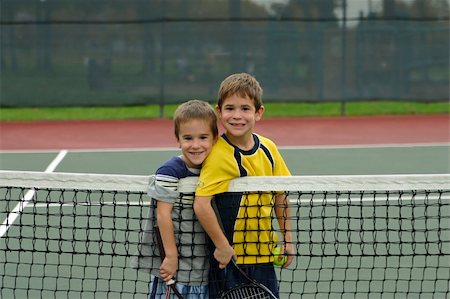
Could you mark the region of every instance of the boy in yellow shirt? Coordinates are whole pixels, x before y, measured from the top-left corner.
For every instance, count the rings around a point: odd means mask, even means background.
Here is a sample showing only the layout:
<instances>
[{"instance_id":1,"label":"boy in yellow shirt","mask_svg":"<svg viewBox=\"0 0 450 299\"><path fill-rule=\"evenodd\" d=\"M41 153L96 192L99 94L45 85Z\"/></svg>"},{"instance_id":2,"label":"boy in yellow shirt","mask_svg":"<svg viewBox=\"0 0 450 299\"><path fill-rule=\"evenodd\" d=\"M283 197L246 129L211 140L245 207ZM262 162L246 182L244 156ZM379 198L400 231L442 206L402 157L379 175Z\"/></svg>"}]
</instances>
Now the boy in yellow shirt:
<instances>
[{"instance_id":1,"label":"boy in yellow shirt","mask_svg":"<svg viewBox=\"0 0 450 299\"><path fill-rule=\"evenodd\" d=\"M271 194L257 195L259 194L244 195L240 193L227 193L230 181L238 177L251 176L291 176L289 171L275 144L270 140L253 132L254 124L261 119L264 109L261 98L262 90L258 81L251 75L244 73L230 75L220 85L216 110L226 132L221 136L204 162L200 176L194 203L195 213L211 240L215 248L210 248L214 255L210 260L210 269L209 282L210 298L218 298L225 291L245 281L233 268L226 266L233 257L239 266L252 278L269 288L278 297L278 283L274 269L272 252L277 243L275 230L272 226L273 210L277 218L282 236L283 251L288 257L283 267L290 266L294 255L289 217L288 199L284 193L279 193L274 198Z\"/></svg>"}]
</instances>

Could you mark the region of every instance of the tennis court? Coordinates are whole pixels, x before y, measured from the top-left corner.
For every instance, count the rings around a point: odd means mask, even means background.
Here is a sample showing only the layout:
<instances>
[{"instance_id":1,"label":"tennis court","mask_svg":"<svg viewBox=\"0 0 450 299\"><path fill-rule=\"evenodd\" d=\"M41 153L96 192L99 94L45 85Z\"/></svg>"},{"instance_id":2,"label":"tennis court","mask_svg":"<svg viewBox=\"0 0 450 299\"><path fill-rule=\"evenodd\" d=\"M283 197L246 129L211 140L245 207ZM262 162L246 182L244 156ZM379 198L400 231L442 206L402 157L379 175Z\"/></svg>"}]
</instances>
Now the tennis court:
<instances>
[{"instance_id":1,"label":"tennis court","mask_svg":"<svg viewBox=\"0 0 450 299\"><path fill-rule=\"evenodd\" d=\"M43 182L43 188L28 189L37 181L35 176L14 178L25 183L21 188L1 189L0 221L2 222L0 259L7 261L0 267L1 297L53 298L147 298L148 276L129 267L129 258L136 250L142 221L146 216L148 200L145 194L146 176L152 173L166 159L178 153L177 148L147 148L95 150L6 150L1 152L0 168L4 170L43 171L59 173L87 173L78 177L56 177L51 186L70 186L70 182L81 182L89 187L70 189L47 188ZM358 192L321 190L317 193L305 190L300 180L290 196L296 224L294 228L299 255L291 268L280 272L282 298L296 298L335 297L352 298L356 297L393 298L407 296L444 298L449 295L450 263L450 223L449 190L435 190L431 193L409 190L376 193L370 186L355 189L369 189L362 194ZM374 177L385 174L450 174L450 143L440 141L435 143L420 143L352 145L279 146L293 174L299 176L332 175L370 175ZM88 174L109 174L132 175L133 180L120 176L118 182L116 176L89 176ZM383 181L378 185L382 190L391 183ZM343 183L342 188L351 186Z\"/></svg>"},{"instance_id":2,"label":"tennis court","mask_svg":"<svg viewBox=\"0 0 450 299\"><path fill-rule=\"evenodd\" d=\"M273 140L279 147L294 177L247 183L237 180L235 192L256 191L270 193L284 189L289 195L297 257L289 269L279 270L281 298L450 298L450 191L449 44L449 0L418 1L344 0L158 1L129 0L125 1L22 1L2 1L0 68L0 108L31 108L18 112L18 118L47 119L38 108L75 108L82 119L95 117L146 118L132 121L76 121L0 122L0 298L147 298L149 275L131 268L130 259L138 249L138 239L147 215L149 201L146 191L150 174L168 158L179 153L173 136L172 121L163 117L170 114L171 106L195 98L212 100L224 76L237 72L247 72L258 78L264 90L266 110L292 118L264 119L257 124L257 132ZM101 107L102 112L92 113L78 107ZM441 115L390 115L403 112ZM297 117L324 114L347 117ZM159 108L148 115L147 105ZM116 107L130 108L123 114ZM372 117L352 117L369 114L379 114ZM54 120L55 109L47 116ZM192 183L185 191L193 192Z\"/></svg>"}]
</instances>

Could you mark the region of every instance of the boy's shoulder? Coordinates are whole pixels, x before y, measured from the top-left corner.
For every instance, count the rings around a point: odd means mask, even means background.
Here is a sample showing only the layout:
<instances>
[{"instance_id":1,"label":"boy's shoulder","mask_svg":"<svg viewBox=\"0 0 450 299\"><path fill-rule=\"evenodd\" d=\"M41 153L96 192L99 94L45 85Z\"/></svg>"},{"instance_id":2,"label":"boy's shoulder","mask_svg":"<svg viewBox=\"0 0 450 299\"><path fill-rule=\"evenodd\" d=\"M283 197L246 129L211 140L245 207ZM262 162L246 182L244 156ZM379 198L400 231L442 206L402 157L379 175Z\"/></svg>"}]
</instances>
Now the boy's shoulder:
<instances>
[{"instance_id":1,"label":"boy's shoulder","mask_svg":"<svg viewBox=\"0 0 450 299\"><path fill-rule=\"evenodd\" d=\"M232 157L234 154L234 146L226 141L226 139L222 136L221 136L214 145L203 164L202 169L209 166L214 165L223 164L224 162L233 160Z\"/></svg>"},{"instance_id":2,"label":"boy's shoulder","mask_svg":"<svg viewBox=\"0 0 450 299\"><path fill-rule=\"evenodd\" d=\"M270 139L264 136L260 135L256 133L252 133L255 135L256 135L262 144L268 145L276 147L276 144Z\"/></svg>"},{"instance_id":3,"label":"boy's shoulder","mask_svg":"<svg viewBox=\"0 0 450 299\"><path fill-rule=\"evenodd\" d=\"M234 147L231 143L228 142L225 136L226 135L223 135L219 137L217 141L214 145L211 151L211 153L215 153L215 154L224 152L229 151Z\"/></svg>"},{"instance_id":4,"label":"boy's shoulder","mask_svg":"<svg viewBox=\"0 0 450 299\"><path fill-rule=\"evenodd\" d=\"M159 167L156 172L156 175L162 175L174 177L181 178L194 175L194 174L190 172L186 164L180 156L175 156L173 157L172 157Z\"/></svg>"},{"instance_id":5,"label":"boy's shoulder","mask_svg":"<svg viewBox=\"0 0 450 299\"><path fill-rule=\"evenodd\" d=\"M259 141L261 148L261 145L270 150L271 151L278 151L277 145L270 139L261 135L253 133L256 135Z\"/></svg>"}]
</instances>

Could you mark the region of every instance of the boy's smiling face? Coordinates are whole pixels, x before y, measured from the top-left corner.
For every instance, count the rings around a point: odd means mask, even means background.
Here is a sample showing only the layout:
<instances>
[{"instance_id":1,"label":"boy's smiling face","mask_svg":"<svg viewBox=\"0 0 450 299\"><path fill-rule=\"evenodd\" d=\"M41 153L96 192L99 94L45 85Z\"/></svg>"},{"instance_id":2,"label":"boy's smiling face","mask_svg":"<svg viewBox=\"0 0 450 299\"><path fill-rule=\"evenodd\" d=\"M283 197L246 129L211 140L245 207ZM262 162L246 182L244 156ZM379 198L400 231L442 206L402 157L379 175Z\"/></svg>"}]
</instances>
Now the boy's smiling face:
<instances>
[{"instance_id":1,"label":"boy's smiling face","mask_svg":"<svg viewBox=\"0 0 450 299\"><path fill-rule=\"evenodd\" d=\"M252 132L256 122L260 120L264 111L264 106L257 110L255 108L254 101L247 96L244 97L238 94L234 94L224 99L221 109L220 107L216 107L220 119L226 131L226 134L229 140L235 145L244 150L252 149L253 144Z\"/></svg>"},{"instance_id":2,"label":"boy's smiling face","mask_svg":"<svg viewBox=\"0 0 450 299\"><path fill-rule=\"evenodd\" d=\"M188 167L195 168L200 168L203 162L211 151L212 147L217 139L213 134L210 123L208 121L200 119L193 119L188 121L181 123L178 139L178 142L182 152L183 158Z\"/></svg>"}]
</instances>

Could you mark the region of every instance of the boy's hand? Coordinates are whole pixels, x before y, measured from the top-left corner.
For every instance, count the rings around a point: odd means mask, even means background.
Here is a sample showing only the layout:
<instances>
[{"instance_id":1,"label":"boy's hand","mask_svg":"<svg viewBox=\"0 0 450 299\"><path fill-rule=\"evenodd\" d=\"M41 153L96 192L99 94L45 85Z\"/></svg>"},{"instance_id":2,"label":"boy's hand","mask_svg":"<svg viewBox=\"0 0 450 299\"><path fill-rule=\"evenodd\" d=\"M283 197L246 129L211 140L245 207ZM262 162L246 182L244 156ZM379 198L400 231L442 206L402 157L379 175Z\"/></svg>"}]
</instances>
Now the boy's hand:
<instances>
[{"instance_id":1,"label":"boy's hand","mask_svg":"<svg viewBox=\"0 0 450 299\"><path fill-rule=\"evenodd\" d=\"M214 252L214 256L215 258L219 263L219 267L220 269L224 269L230 261L233 258L237 258L233 248L232 247L228 245L221 248L216 248Z\"/></svg>"},{"instance_id":2,"label":"boy's hand","mask_svg":"<svg viewBox=\"0 0 450 299\"><path fill-rule=\"evenodd\" d=\"M176 257L165 257L160 267L160 275L162 279L166 282L173 278L174 277L178 267L178 258Z\"/></svg>"},{"instance_id":3,"label":"boy's hand","mask_svg":"<svg viewBox=\"0 0 450 299\"><path fill-rule=\"evenodd\" d=\"M281 252L285 252L285 254L287 257L287 259L285 263L283 264L282 268L287 268L292 262L294 260L295 252L293 244L289 242L284 246L283 247Z\"/></svg>"}]
</instances>

